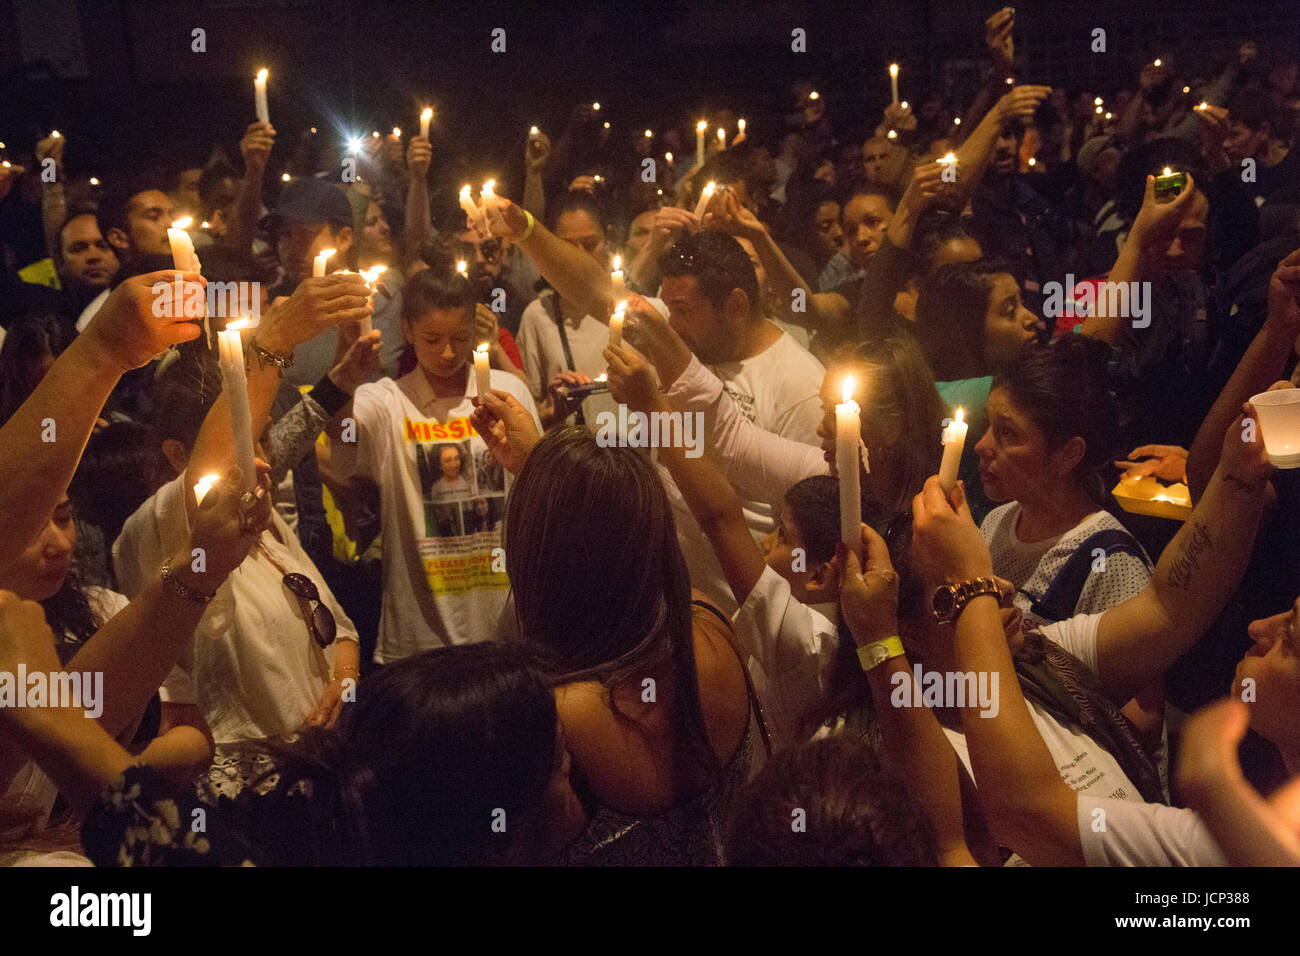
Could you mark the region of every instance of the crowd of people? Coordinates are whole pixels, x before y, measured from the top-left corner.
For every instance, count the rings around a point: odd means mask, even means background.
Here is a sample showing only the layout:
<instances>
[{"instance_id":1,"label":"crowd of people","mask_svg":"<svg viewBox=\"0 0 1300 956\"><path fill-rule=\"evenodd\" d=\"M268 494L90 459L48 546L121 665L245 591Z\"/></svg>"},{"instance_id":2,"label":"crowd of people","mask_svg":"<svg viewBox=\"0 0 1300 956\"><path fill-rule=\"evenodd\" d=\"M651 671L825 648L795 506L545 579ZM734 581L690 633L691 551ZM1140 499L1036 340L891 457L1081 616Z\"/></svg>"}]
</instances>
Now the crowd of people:
<instances>
[{"instance_id":1,"label":"crowd of people","mask_svg":"<svg viewBox=\"0 0 1300 956\"><path fill-rule=\"evenodd\" d=\"M1294 52L1245 41L1197 76L1166 53L1111 90L1056 89L1018 76L1012 9L984 22L986 76L980 88L891 102L869 120L802 81L782 126L763 133L727 110L621 140L594 104L577 108L555 141L534 127L496 192L461 189L467 170L436 168L430 135L366 135L343 154L312 126L286 152L269 120L247 125L237 161L218 153L201 169L103 169L104 185L63 171L64 134L53 132L0 167L0 553L0 860L25 865L1196 865L1300 863L1300 484L1269 459L1252 397L1293 386L1300 329L1300 83ZM1123 476L1187 485L1183 521L1127 513L1111 491ZM682 425L699 442L607 440L634 413ZM941 435L960 410L970 429L954 485L940 479ZM242 385L224 371L215 333L248 315ZM860 451L841 456L836 405L860 407ZM53 695L61 674L101 688L98 711ZM860 488L861 526L842 532L844 486ZM256 475L239 466L241 427L252 431ZM49 700L26 702L31 675L48 675ZM173 252L185 228L198 264Z\"/></svg>"}]
</instances>

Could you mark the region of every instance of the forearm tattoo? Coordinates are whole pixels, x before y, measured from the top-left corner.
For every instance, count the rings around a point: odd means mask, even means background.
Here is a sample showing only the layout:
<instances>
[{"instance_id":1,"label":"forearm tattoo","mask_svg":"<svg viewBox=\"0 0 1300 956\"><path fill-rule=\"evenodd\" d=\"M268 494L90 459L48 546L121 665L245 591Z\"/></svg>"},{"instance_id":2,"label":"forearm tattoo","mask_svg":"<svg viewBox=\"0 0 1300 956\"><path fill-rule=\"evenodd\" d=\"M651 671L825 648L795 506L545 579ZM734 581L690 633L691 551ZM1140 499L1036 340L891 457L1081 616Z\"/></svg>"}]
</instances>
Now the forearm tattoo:
<instances>
[{"instance_id":1,"label":"forearm tattoo","mask_svg":"<svg viewBox=\"0 0 1300 956\"><path fill-rule=\"evenodd\" d=\"M1202 555L1210 549L1212 542L1209 528L1197 521L1190 530L1189 540L1181 547L1180 552L1173 560L1167 578L1170 584L1183 590L1190 590L1195 573L1199 571Z\"/></svg>"}]
</instances>

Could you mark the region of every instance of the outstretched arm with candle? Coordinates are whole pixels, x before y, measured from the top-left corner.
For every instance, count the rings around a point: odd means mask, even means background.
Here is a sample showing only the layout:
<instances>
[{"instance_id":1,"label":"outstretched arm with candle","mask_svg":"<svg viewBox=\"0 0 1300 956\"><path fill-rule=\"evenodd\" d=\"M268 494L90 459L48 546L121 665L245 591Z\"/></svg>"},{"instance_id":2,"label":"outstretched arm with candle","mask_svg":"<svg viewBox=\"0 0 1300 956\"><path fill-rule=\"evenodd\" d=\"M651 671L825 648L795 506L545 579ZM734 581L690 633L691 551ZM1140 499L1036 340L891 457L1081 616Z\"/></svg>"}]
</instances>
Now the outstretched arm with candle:
<instances>
[{"instance_id":1,"label":"outstretched arm with candle","mask_svg":"<svg viewBox=\"0 0 1300 956\"><path fill-rule=\"evenodd\" d=\"M247 253L251 252L261 212L263 187L268 160L275 141L275 129L268 123L257 122L249 124L239 146L245 162L245 171L232 213L231 221L226 228L224 244Z\"/></svg>"},{"instance_id":2,"label":"outstretched arm with candle","mask_svg":"<svg viewBox=\"0 0 1300 956\"><path fill-rule=\"evenodd\" d=\"M354 274L337 274L332 276L304 279L290 297L275 304L264 315L260 326L243 340L251 339L271 353L285 357L292 356L295 347L332 325L358 320L369 313L368 290L362 277ZM235 441L229 403L224 391L207 414L188 462L185 482L191 488L204 474L224 473L235 460ZM272 364L259 362L250 351L246 378L252 437L255 441L266 427L275 394L279 384L280 370Z\"/></svg>"},{"instance_id":3,"label":"outstretched arm with candle","mask_svg":"<svg viewBox=\"0 0 1300 956\"><path fill-rule=\"evenodd\" d=\"M410 175L403 228L403 262L408 264L417 258L416 252L421 242L435 236L431 220L428 180L432 151L428 138L421 135L410 138L407 151L407 164Z\"/></svg>"},{"instance_id":4,"label":"outstretched arm with candle","mask_svg":"<svg viewBox=\"0 0 1300 956\"><path fill-rule=\"evenodd\" d=\"M89 325L56 360L29 397L0 429L0 518L6 533L0 537L0 570L8 566L39 533L71 479L105 402L124 372L142 366L170 346L195 339L200 331L194 321L154 315L154 283L172 283L178 273L171 270L127 278L114 290ZM204 283L198 274L185 274L185 281Z\"/></svg>"}]
</instances>

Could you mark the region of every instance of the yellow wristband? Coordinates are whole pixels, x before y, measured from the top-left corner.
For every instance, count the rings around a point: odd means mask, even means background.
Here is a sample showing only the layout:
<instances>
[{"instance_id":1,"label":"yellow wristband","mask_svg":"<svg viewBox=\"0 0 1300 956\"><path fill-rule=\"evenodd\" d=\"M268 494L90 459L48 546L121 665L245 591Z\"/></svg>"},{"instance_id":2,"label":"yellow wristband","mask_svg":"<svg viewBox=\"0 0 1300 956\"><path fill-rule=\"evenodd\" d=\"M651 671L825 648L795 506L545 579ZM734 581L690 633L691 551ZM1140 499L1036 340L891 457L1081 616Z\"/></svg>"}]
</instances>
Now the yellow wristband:
<instances>
[{"instance_id":1,"label":"yellow wristband","mask_svg":"<svg viewBox=\"0 0 1300 956\"><path fill-rule=\"evenodd\" d=\"M536 222L535 217L527 210L523 210L528 226L520 238L520 241L527 240L535 228Z\"/></svg>"},{"instance_id":2,"label":"yellow wristband","mask_svg":"<svg viewBox=\"0 0 1300 956\"><path fill-rule=\"evenodd\" d=\"M869 671L890 659L901 656L906 652L899 637L894 636L883 640L871 643L858 648L857 652L860 663L864 671Z\"/></svg>"}]
</instances>

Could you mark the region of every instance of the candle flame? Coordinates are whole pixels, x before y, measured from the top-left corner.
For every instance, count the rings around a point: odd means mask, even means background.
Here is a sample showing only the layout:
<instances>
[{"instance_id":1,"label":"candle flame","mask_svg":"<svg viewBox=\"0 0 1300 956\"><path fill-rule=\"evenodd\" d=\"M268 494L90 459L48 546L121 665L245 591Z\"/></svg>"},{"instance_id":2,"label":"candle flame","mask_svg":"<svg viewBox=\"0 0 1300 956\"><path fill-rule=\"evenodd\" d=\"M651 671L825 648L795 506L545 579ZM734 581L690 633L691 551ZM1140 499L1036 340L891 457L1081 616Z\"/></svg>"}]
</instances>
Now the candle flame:
<instances>
[{"instance_id":1,"label":"candle flame","mask_svg":"<svg viewBox=\"0 0 1300 956\"><path fill-rule=\"evenodd\" d=\"M820 95L818 91L814 90L809 93L809 100L814 101L819 99Z\"/></svg>"},{"instance_id":2,"label":"candle flame","mask_svg":"<svg viewBox=\"0 0 1300 956\"><path fill-rule=\"evenodd\" d=\"M377 130L373 131L372 132L372 138L379 138L380 134Z\"/></svg>"},{"instance_id":3,"label":"candle flame","mask_svg":"<svg viewBox=\"0 0 1300 956\"><path fill-rule=\"evenodd\" d=\"M596 381L603 382L607 381L607 372L603 372L600 376L597 377Z\"/></svg>"},{"instance_id":4,"label":"candle flame","mask_svg":"<svg viewBox=\"0 0 1300 956\"><path fill-rule=\"evenodd\" d=\"M261 68L256 75L256 79L264 83L267 81L269 74L268 68Z\"/></svg>"},{"instance_id":5,"label":"candle flame","mask_svg":"<svg viewBox=\"0 0 1300 956\"><path fill-rule=\"evenodd\" d=\"M211 224L207 221L203 221L200 225L200 229L209 229Z\"/></svg>"},{"instance_id":6,"label":"candle flame","mask_svg":"<svg viewBox=\"0 0 1300 956\"><path fill-rule=\"evenodd\" d=\"M282 181L287 183L291 181L291 175L287 172L281 175Z\"/></svg>"},{"instance_id":7,"label":"candle flame","mask_svg":"<svg viewBox=\"0 0 1300 956\"><path fill-rule=\"evenodd\" d=\"M54 130L50 133L51 138L60 138L61 135L58 130Z\"/></svg>"},{"instance_id":8,"label":"candle flame","mask_svg":"<svg viewBox=\"0 0 1300 956\"><path fill-rule=\"evenodd\" d=\"M540 131L538 127L535 125L530 127L530 135L534 136L538 135Z\"/></svg>"},{"instance_id":9,"label":"candle flame","mask_svg":"<svg viewBox=\"0 0 1300 956\"><path fill-rule=\"evenodd\" d=\"M604 130L605 129L610 129L610 124L607 120L603 125Z\"/></svg>"},{"instance_id":10,"label":"candle flame","mask_svg":"<svg viewBox=\"0 0 1300 956\"><path fill-rule=\"evenodd\" d=\"M1104 113L1104 117L1106 120L1110 120L1113 118L1113 114L1109 112Z\"/></svg>"},{"instance_id":11,"label":"candle flame","mask_svg":"<svg viewBox=\"0 0 1300 956\"><path fill-rule=\"evenodd\" d=\"M909 109L909 105L908 101L900 101L900 107L905 110Z\"/></svg>"},{"instance_id":12,"label":"candle flame","mask_svg":"<svg viewBox=\"0 0 1300 956\"><path fill-rule=\"evenodd\" d=\"M1099 96L1094 99L1094 105L1099 106L1103 105L1103 98Z\"/></svg>"},{"instance_id":13,"label":"candle flame","mask_svg":"<svg viewBox=\"0 0 1300 956\"><path fill-rule=\"evenodd\" d=\"M394 127L392 133L393 137L400 139L401 137L401 131L400 127Z\"/></svg>"},{"instance_id":14,"label":"candle flame","mask_svg":"<svg viewBox=\"0 0 1300 956\"><path fill-rule=\"evenodd\" d=\"M647 129L643 132L646 138L653 138L653 133L651 129Z\"/></svg>"},{"instance_id":15,"label":"candle flame","mask_svg":"<svg viewBox=\"0 0 1300 956\"><path fill-rule=\"evenodd\" d=\"M616 313L624 313L626 310L628 304L628 300L620 300L617 304L615 309Z\"/></svg>"},{"instance_id":16,"label":"candle flame","mask_svg":"<svg viewBox=\"0 0 1300 956\"><path fill-rule=\"evenodd\" d=\"M471 187L468 183L462 186L459 195L461 200L463 201L471 199Z\"/></svg>"},{"instance_id":17,"label":"candle flame","mask_svg":"<svg viewBox=\"0 0 1300 956\"><path fill-rule=\"evenodd\" d=\"M1182 91L1185 95L1190 93L1190 86L1185 85L1182 89Z\"/></svg>"},{"instance_id":18,"label":"candle flame","mask_svg":"<svg viewBox=\"0 0 1300 956\"><path fill-rule=\"evenodd\" d=\"M592 107L593 111L598 111L602 108L599 102L593 102Z\"/></svg>"},{"instance_id":19,"label":"candle flame","mask_svg":"<svg viewBox=\"0 0 1300 956\"><path fill-rule=\"evenodd\" d=\"M1169 176L1173 174L1172 168L1167 166L1163 168L1162 176Z\"/></svg>"},{"instance_id":20,"label":"candle flame","mask_svg":"<svg viewBox=\"0 0 1300 956\"><path fill-rule=\"evenodd\" d=\"M251 319L246 317L233 321L227 322L226 327L226 331L238 331L247 328L251 325Z\"/></svg>"},{"instance_id":21,"label":"candle flame","mask_svg":"<svg viewBox=\"0 0 1300 956\"><path fill-rule=\"evenodd\" d=\"M213 485L220 480L220 476L216 474L202 476L194 486L194 491L197 503L201 504L203 500Z\"/></svg>"},{"instance_id":22,"label":"candle flame","mask_svg":"<svg viewBox=\"0 0 1300 956\"><path fill-rule=\"evenodd\" d=\"M887 134L887 138L892 140L897 138L897 133L894 129L890 129Z\"/></svg>"},{"instance_id":23,"label":"candle flame","mask_svg":"<svg viewBox=\"0 0 1300 956\"><path fill-rule=\"evenodd\" d=\"M425 107L421 114L421 120L426 121L431 120L433 113L433 109L430 107Z\"/></svg>"},{"instance_id":24,"label":"candle flame","mask_svg":"<svg viewBox=\"0 0 1300 956\"><path fill-rule=\"evenodd\" d=\"M495 179L490 179L485 181L480 192L487 193L491 193L494 191L495 183Z\"/></svg>"},{"instance_id":25,"label":"candle flame","mask_svg":"<svg viewBox=\"0 0 1300 956\"><path fill-rule=\"evenodd\" d=\"M746 121L744 118L740 118L737 123L738 129L741 133L745 132L746 126Z\"/></svg>"},{"instance_id":26,"label":"candle flame","mask_svg":"<svg viewBox=\"0 0 1300 956\"><path fill-rule=\"evenodd\" d=\"M703 133L707 127L708 123L704 120L700 120L697 124L696 128L698 133Z\"/></svg>"},{"instance_id":27,"label":"candle flame","mask_svg":"<svg viewBox=\"0 0 1300 956\"><path fill-rule=\"evenodd\" d=\"M489 344L486 341L478 346L475 350L478 354L486 357L489 353Z\"/></svg>"},{"instance_id":28,"label":"candle flame","mask_svg":"<svg viewBox=\"0 0 1300 956\"><path fill-rule=\"evenodd\" d=\"M185 230L189 229L192 223L192 217L187 216L180 219L173 221L171 225L173 229Z\"/></svg>"},{"instance_id":29,"label":"candle flame","mask_svg":"<svg viewBox=\"0 0 1300 956\"><path fill-rule=\"evenodd\" d=\"M958 159L955 153L950 151L938 160L938 163L944 165L949 165L957 163Z\"/></svg>"},{"instance_id":30,"label":"candle flame","mask_svg":"<svg viewBox=\"0 0 1300 956\"><path fill-rule=\"evenodd\" d=\"M899 65L896 63L891 63L889 67L889 72L891 77L896 78L899 73Z\"/></svg>"},{"instance_id":31,"label":"candle flame","mask_svg":"<svg viewBox=\"0 0 1300 956\"><path fill-rule=\"evenodd\" d=\"M1103 113L1103 108L1100 106L1096 106L1095 109L1095 114L1099 114Z\"/></svg>"},{"instance_id":32,"label":"candle flame","mask_svg":"<svg viewBox=\"0 0 1300 956\"><path fill-rule=\"evenodd\" d=\"M964 420L964 410L961 408L957 408L955 414L955 421L959 423Z\"/></svg>"},{"instance_id":33,"label":"candle flame","mask_svg":"<svg viewBox=\"0 0 1300 956\"><path fill-rule=\"evenodd\" d=\"M671 152L665 152L665 158L666 162L670 164L672 163L673 155Z\"/></svg>"},{"instance_id":34,"label":"candle flame","mask_svg":"<svg viewBox=\"0 0 1300 956\"><path fill-rule=\"evenodd\" d=\"M962 117L958 116L953 118L953 126L961 126L961 118Z\"/></svg>"},{"instance_id":35,"label":"candle flame","mask_svg":"<svg viewBox=\"0 0 1300 956\"><path fill-rule=\"evenodd\" d=\"M854 377L850 375L844 378L842 385L842 401L845 403L852 401L855 383Z\"/></svg>"},{"instance_id":36,"label":"candle flame","mask_svg":"<svg viewBox=\"0 0 1300 956\"><path fill-rule=\"evenodd\" d=\"M100 185L100 180L96 177L91 177L88 183L92 186L96 186Z\"/></svg>"},{"instance_id":37,"label":"candle flame","mask_svg":"<svg viewBox=\"0 0 1300 956\"><path fill-rule=\"evenodd\" d=\"M456 267L456 272L463 276L467 276L467 264L466 260L458 260Z\"/></svg>"},{"instance_id":38,"label":"candle flame","mask_svg":"<svg viewBox=\"0 0 1300 956\"><path fill-rule=\"evenodd\" d=\"M1203 101L1195 108L1199 110L1203 110L1207 109L1209 105L1207 101Z\"/></svg>"},{"instance_id":39,"label":"candle flame","mask_svg":"<svg viewBox=\"0 0 1300 956\"><path fill-rule=\"evenodd\" d=\"M613 257L613 271L620 271L622 266L621 265L622 261L620 255L616 254Z\"/></svg>"},{"instance_id":40,"label":"candle flame","mask_svg":"<svg viewBox=\"0 0 1300 956\"><path fill-rule=\"evenodd\" d=\"M724 128L720 127L717 130L717 137L719 141L725 143L726 139L726 132Z\"/></svg>"},{"instance_id":41,"label":"candle flame","mask_svg":"<svg viewBox=\"0 0 1300 956\"><path fill-rule=\"evenodd\" d=\"M1027 163L1028 166L1032 167L1036 165L1036 158L1030 157Z\"/></svg>"},{"instance_id":42,"label":"candle flame","mask_svg":"<svg viewBox=\"0 0 1300 956\"><path fill-rule=\"evenodd\" d=\"M714 181L710 181L703 187L703 195L712 195L716 190L716 184Z\"/></svg>"},{"instance_id":43,"label":"candle flame","mask_svg":"<svg viewBox=\"0 0 1300 956\"><path fill-rule=\"evenodd\" d=\"M1153 65L1158 68L1162 65L1162 60L1158 58L1153 61Z\"/></svg>"}]
</instances>

